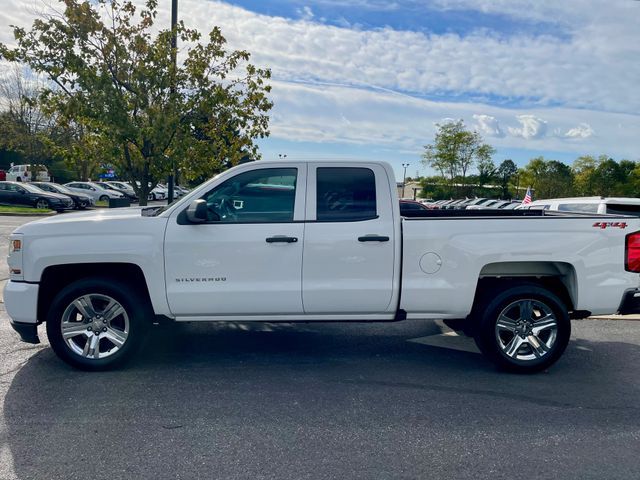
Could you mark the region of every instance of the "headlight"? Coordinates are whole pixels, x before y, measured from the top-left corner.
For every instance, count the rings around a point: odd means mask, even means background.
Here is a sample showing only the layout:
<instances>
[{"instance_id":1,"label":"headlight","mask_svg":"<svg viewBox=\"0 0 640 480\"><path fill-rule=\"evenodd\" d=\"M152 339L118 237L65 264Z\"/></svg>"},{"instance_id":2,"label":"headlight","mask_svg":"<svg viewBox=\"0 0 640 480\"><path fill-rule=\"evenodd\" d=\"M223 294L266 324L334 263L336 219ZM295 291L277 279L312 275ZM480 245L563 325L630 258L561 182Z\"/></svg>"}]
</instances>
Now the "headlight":
<instances>
[{"instance_id":1,"label":"headlight","mask_svg":"<svg viewBox=\"0 0 640 480\"><path fill-rule=\"evenodd\" d=\"M9 278L13 280L24 280L23 265L23 239L21 238L21 234L12 234L10 238L9 253L7 258L7 262L9 267Z\"/></svg>"},{"instance_id":2,"label":"headlight","mask_svg":"<svg viewBox=\"0 0 640 480\"><path fill-rule=\"evenodd\" d=\"M11 239L10 242L9 253L20 252L22 249L22 240L20 239Z\"/></svg>"}]
</instances>

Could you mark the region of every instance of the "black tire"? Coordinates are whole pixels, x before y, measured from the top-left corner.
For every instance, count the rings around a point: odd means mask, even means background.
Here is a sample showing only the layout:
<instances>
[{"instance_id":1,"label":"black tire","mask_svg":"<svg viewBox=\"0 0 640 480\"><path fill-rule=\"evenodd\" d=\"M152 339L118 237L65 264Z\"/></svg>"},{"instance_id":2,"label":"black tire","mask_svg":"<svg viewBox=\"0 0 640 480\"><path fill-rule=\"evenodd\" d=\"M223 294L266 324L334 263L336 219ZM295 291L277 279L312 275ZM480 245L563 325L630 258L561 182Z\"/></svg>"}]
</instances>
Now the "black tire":
<instances>
[{"instance_id":1,"label":"black tire","mask_svg":"<svg viewBox=\"0 0 640 480\"><path fill-rule=\"evenodd\" d=\"M17 177L16 180L16 182L22 182L22 178L21 177Z\"/></svg>"},{"instance_id":2,"label":"black tire","mask_svg":"<svg viewBox=\"0 0 640 480\"><path fill-rule=\"evenodd\" d=\"M100 201L104 201L108 202L110 197L106 195L102 195L99 199Z\"/></svg>"},{"instance_id":3,"label":"black tire","mask_svg":"<svg viewBox=\"0 0 640 480\"><path fill-rule=\"evenodd\" d=\"M74 282L63 289L56 295L47 314L46 323L47 336L53 350L63 361L76 368L89 371L99 371L111 369L120 366L131 359L142 343L147 327L150 323L148 319L149 312L148 305L134 287L114 279L104 278L86 278ZM75 300L86 295L96 295L108 297L118 302L122 307L128 320L128 329L125 342L113 353L108 353L117 346L108 339L104 340L101 333L98 339L98 351L105 350L106 358L88 358L80 353L76 353L63 337L62 330L63 317L68 308L74 311L72 305ZM83 337L80 333L73 341L76 347L81 349ZM84 325L90 326L94 324L83 318L76 323L84 329ZM124 315L119 315L113 318L113 322L124 321ZM79 316L79 309L70 317L74 319ZM113 328L116 326L109 321L108 327ZM87 333L86 342L92 337ZM94 313L98 312L97 306Z\"/></svg>"},{"instance_id":4,"label":"black tire","mask_svg":"<svg viewBox=\"0 0 640 480\"><path fill-rule=\"evenodd\" d=\"M534 283L517 283L497 291L497 295L490 299L485 295L484 300L476 310L475 318L478 322L474 337L475 341L482 353L501 369L517 373L534 373L547 369L559 359L568 345L571 332L571 325L568 315L567 308L560 298L550 291ZM513 305L520 305L528 300L532 300L534 309L533 318L539 315L538 323L542 317L543 308L552 313L556 321L555 339L548 348L546 343L541 344L547 351L540 356L531 345L536 343L533 339L515 351L515 357L535 357L526 359L516 358L507 354L499 342L506 343L512 338L520 336L523 340L529 338L526 332L522 332L524 336L511 334L507 331L498 331L497 326L500 314ZM539 335L548 335L547 339L551 338L551 331L539 331ZM517 328L527 328L524 324Z\"/></svg>"}]
</instances>

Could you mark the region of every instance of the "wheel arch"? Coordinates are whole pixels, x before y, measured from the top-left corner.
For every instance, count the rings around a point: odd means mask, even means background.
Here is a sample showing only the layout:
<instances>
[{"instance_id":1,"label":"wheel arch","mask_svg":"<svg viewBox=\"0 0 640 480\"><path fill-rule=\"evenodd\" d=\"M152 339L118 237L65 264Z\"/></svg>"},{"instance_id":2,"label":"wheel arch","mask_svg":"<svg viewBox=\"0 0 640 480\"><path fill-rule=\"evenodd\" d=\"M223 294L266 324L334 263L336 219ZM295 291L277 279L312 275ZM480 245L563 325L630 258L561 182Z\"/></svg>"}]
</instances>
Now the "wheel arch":
<instances>
[{"instance_id":1,"label":"wheel arch","mask_svg":"<svg viewBox=\"0 0 640 480\"><path fill-rule=\"evenodd\" d=\"M565 262L543 261L529 261L525 262L500 262L487 264L480 271L474 301L474 310L479 306L492 290L501 290L511 285L516 281L532 283L549 290L559 297L566 306L568 311L573 312L578 302L578 288L576 271L572 264Z\"/></svg>"},{"instance_id":2,"label":"wheel arch","mask_svg":"<svg viewBox=\"0 0 640 480\"><path fill-rule=\"evenodd\" d=\"M66 264L47 266L42 273L38 297L37 318L44 322L47 310L56 295L64 288L72 282L80 279L94 277L112 279L129 285L136 290L144 300L148 309L153 313L153 309L147 284L143 271L138 265L130 263L82 263L78 264Z\"/></svg>"}]
</instances>

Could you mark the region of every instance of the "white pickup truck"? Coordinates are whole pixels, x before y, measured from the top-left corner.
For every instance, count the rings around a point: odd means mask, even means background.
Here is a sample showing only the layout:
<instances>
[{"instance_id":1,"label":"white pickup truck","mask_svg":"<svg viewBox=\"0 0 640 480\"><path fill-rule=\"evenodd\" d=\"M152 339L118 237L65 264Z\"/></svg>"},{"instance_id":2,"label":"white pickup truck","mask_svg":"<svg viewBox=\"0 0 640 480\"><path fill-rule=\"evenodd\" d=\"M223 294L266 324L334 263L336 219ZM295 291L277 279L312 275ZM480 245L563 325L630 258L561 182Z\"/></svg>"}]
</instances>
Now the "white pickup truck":
<instances>
[{"instance_id":1,"label":"white pickup truck","mask_svg":"<svg viewBox=\"0 0 640 480\"><path fill-rule=\"evenodd\" d=\"M174 204L160 209L129 208L61 215L22 225L10 236L10 278L4 292L5 305L14 328L26 342L38 342L37 326L44 321L52 349L70 365L89 370L106 369L129 359L152 324L161 319L178 322L211 321L307 322L311 321L378 322L412 319L446 319L473 336L482 351L500 367L524 373L545 369L561 356L570 339L571 319L596 314L640 312L640 219L627 217L551 214L540 211L420 211L415 218L401 217L392 168L384 162L259 162L239 165L205 183Z\"/></svg>"}]
</instances>

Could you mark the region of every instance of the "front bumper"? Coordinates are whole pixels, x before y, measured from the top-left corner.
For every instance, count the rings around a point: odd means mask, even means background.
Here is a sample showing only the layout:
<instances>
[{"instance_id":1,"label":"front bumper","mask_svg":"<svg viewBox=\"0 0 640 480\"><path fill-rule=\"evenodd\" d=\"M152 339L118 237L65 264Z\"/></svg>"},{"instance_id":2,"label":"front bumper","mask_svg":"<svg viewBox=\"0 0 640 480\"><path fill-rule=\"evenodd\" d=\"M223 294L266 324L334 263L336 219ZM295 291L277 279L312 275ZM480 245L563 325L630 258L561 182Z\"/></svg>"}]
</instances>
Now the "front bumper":
<instances>
[{"instance_id":1,"label":"front bumper","mask_svg":"<svg viewBox=\"0 0 640 480\"><path fill-rule=\"evenodd\" d=\"M624 294L618 310L618 313L622 315L631 314L640 314L640 289L630 289L626 290Z\"/></svg>"},{"instance_id":2,"label":"front bumper","mask_svg":"<svg viewBox=\"0 0 640 480\"><path fill-rule=\"evenodd\" d=\"M4 289L4 299L6 311L10 318L12 327L18 332L23 341L31 343L39 343L37 332L38 319L37 318L37 305L39 285L35 284L17 281L9 280Z\"/></svg>"},{"instance_id":3,"label":"front bumper","mask_svg":"<svg viewBox=\"0 0 640 480\"><path fill-rule=\"evenodd\" d=\"M22 341L27 343L34 344L39 344L40 342L37 331L37 324L33 324L16 322L11 321L12 328L18 333Z\"/></svg>"}]
</instances>

